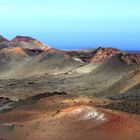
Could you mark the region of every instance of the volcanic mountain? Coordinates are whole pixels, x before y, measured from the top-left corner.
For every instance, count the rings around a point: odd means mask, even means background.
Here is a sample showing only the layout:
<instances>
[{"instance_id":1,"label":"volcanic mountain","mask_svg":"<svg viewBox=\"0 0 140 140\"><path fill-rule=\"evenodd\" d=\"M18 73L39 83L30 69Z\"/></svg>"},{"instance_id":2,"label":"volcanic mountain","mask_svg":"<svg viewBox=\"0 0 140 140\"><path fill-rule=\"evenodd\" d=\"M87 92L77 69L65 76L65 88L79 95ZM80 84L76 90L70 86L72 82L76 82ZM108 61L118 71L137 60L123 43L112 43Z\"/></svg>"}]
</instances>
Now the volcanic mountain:
<instances>
[{"instance_id":1,"label":"volcanic mountain","mask_svg":"<svg viewBox=\"0 0 140 140\"><path fill-rule=\"evenodd\" d=\"M140 138L140 90L140 54L127 52L112 48L104 48L100 47L96 49L84 50L59 50L48 46L33 38L25 36L18 36L9 41L1 36L0 39L0 114L0 139L3 140L32 140L30 139L39 140L72 140L70 139L76 140L80 139L87 140L109 140L107 139L120 140L126 139L129 140L139 140Z\"/></svg>"},{"instance_id":2,"label":"volcanic mountain","mask_svg":"<svg viewBox=\"0 0 140 140\"><path fill-rule=\"evenodd\" d=\"M89 50L82 50L68 51L68 54L73 57L78 58L79 58L85 62L92 63L96 64L104 62L108 59L112 57L114 55L121 52L120 50L112 48L106 48L98 47L100 48Z\"/></svg>"},{"instance_id":3,"label":"volcanic mountain","mask_svg":"<svg viewBox=\"0 0 140 140\"><path fill-rule=\"evenodd\" d=\"M46 50L50 47L37 40L33 38L26 36L17 36L10 41L11 42L10 45L14 46L12 47L19 46L23 48L34 49L39 49Z\"/></svg>"},{"instance_id":4,"label":"volcanic mountain","mask_svg":"<svg viewBox=\"0 0 140 140\"><path fill-rule=\"evenodd\" d=\"M89 60L89 62L94 63L101 63L107 60L113 56L118 53L119 53L121 52L117 49L111 48L102 48L100 47L96 50L95 50L94 54L95 53Z\"/></svg>"},{"instance_id":5,"label":"volcanic mountain","mask_svg":"<svg viewBox=\"0 0 140 140\"><path fill-rule=\"evenodd\" d=\"M23 77L27 77L32 75L53 74L67 73L70 75L82 75L74 79L76 81L76 85L100 85L100 90L118 81L123 76L137 65L138 66L140 62L140 54L132 54L125 52L112 48L102 48L100 47L96 49L90 50L81 50L69 51L59 50L51 48L37 40L33 38L25 36L17 36L6 44L9 46L0 50L0 62L2 75L7 77L11 76L17 78L18 76Z\"/></svg>"},{"instance_id":6,"label":"volcanic mountain","mask_svg":"<svg viewBox=\"0 0 140 140\"><path fill-rule=\"evenodd\" d=\"M91 64L96 68L94 68L90 71L87 73L79 75L81 76L71 78L65 80L65 85L71 85L69 86L65 86L66 91L72 93L76 90L77 94L99 95L97 94L102 92L106 91L107 88L111 86L117 82L124 76L131 71L140 67L140 65L135 64L133 65L128 64L121 59L121 58L123 55L122 53L118 53L99 65L97 65ZM83 67L86 67L84 66L80 67L81 71ZM78 87L77 91L76 88L76 87ZM63 91L65 89L63 88L62 88ZM59 86L59 90L60 88L61 86ZM87 65L89 65L88 63ZM64 84L63 86L64 88ZM107 93L106 95L108 95ZM91 67L90 68L91 70Z\"/></svg>"},{"instance_id":7,"label":"volcanic mountain","mask_svg":"<svg viewBox=\"0 0 140 140\"><path fill-rule=\"evenodd\" d=\"M3 76L9 77L9 79L11 75L13 78L14 74L16 79L19 76L26 77L26 76L39 74L46 73L64 73L69 71L84 64L82 64L77 61L76 61L71 57L64 51L58 50L50 47L33 38L25 36L17 36L9 42L7 42L7 46L9 47L3 47L0 52L0 62L2 75L0 77Z\"/></svg>"},{"instance_id":8,"label":"volcanic mountain","mask_svg":"<svg viewBox=\"0 0 140 140\"><path fill-rule=\"evenodd\" d=\"M0 35L0 49L8 47L8 44L9 40Z\"/></svg>"},{"instance_id":9,"label":"volcanic mountain","mask_svg":"<svg viewBox=\"0 0 140 140\"><path fill-rule=\"evenodd\" d=\"M9 42L9 40L0 35L0 42Z\"/></svg>"}]
</instances>

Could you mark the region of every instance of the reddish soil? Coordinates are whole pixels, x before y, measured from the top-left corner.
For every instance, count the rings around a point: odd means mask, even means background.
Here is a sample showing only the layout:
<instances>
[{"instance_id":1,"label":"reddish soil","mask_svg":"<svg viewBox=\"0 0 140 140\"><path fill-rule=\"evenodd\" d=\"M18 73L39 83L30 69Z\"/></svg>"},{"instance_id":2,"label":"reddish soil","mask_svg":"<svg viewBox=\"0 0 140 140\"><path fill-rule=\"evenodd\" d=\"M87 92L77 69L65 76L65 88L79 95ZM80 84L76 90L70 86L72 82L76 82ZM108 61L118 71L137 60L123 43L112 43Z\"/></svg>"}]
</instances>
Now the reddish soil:
<instances>
[{"instance_id":1,"label":"reddish soil","mask_svg":"<svg viewBox=\"0 0 140 140\"><path fill-rule=\"evenodd\" d=\"M111 48L98 48L95 54L89 61L89 62L94 63L102 63L113 56L114 55L118 53L119 53L121 52L117 49Z\"/></svg>"},{"instance_id":2,"label":"reddish soil","mask_svg":"<svg viewBox=\"0 0 140 140\"><path fill-rule=\"evenodd\" d=\"M70 97L61 95L61 96L46 97L38 100L34 102L30 100L26 101L26 104L22 103L15 108L10 111L6 112L0 114L0 118L1 122L0 127L0 138L4 140L46 140L110 140L125 140L123 139L132 140L140 140L140 116L136 115L132 115L120 112L103 109L96 108L94 104L101 104L110 101L95 98L81 97Z\"/></svg>"}]
</instances>

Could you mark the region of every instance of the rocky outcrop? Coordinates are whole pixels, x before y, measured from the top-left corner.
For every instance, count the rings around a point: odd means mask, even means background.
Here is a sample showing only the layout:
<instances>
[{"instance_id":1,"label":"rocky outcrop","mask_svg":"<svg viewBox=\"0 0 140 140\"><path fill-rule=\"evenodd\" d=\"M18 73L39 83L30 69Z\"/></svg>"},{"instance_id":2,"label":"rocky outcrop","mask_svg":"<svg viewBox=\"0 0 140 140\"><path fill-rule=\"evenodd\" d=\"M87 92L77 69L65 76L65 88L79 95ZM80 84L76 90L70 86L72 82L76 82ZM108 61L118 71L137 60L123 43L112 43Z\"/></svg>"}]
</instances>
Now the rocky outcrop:
<instances>
[{"instance_id":1,"label":"rocky outcrop","mask_svg":"<svg viewBox=\"0 0 140 140\"><path fill-rule=\"evenodd\" d=\"M48 50L50 47L47 45L46 45L43 43L31 37L25 36L16 36L15 38L10 41L10 46L16 47L14 46L18 47L19 47L19 46L23 48L32 49L32 50L35 49Z\"/></svg>"},{"instance_id":2,"label":"rocky outcrop","mask_svg":"<svg viewBox=\"0 0 140 140\"><path fill-rule=\"evenodd\" d=\"M111 48L103 48L99 47L95 52L95 53L88 62L93 63L102 63L107 60L113 56L118 53L119 53L121 52L117 49Z\"/></svg>"},{"instance_id":3,"label":"rocky outcrop","mask_svg":"<svg viewBox=\"0 0 140 140\"><path fill-rule=\"evenodd\" d=\"M114 55L121 52L120 51L120 50L112 48L106 48L98 47L100 48L89 50L73 51L68 51L68 54L73 57L76 58L80 58L83 62L94 63L102 63L110 58Z\"/></svg>"},{"instance_id":4,"label":"rocky outcrop","mask_svg":"<svg viewBox=\"0 0 140 140\"><path fill-rule=\"evenodd\" d=\"M25 36L18 36L20 35L17 36L10 41L15 42L25 41L26 42L37 41L37 40L31 37Z\"/></svg>"},{"instance_id":5,"label":"rocky outcrop","mask_svg":"<svg viewBox=\"0 0 140 140\"><path fill-rule=\"evenodd\" d=\"M126 53L127 54L123 54L121 57L122 61L123 61L128 64L130 65L139 64L140 64L140 54L136 54Z\"/></svg>"}]
</instances>

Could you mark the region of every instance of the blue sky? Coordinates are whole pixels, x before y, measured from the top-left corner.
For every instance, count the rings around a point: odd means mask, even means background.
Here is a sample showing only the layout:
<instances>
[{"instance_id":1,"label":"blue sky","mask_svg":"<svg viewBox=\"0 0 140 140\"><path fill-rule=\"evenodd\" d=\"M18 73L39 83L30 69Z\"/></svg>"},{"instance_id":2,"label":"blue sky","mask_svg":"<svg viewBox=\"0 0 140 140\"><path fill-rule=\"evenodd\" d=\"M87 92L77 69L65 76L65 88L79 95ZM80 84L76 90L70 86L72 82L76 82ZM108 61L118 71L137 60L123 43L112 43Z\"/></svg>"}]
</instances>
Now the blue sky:
<instances>
[{"instance_id":1,"label":"blue sky","mask_svg":"<svg viewBox=\"0 0 140 140\"><path fill-rule=\"evenodd\" d=\"M140 0L0 0L0 33L9 39L10 39L17 35L24 35L31 36L40 40L45 43L57 48L67 49L88 48L94 48L99 46L108 47L113 47L128 50L140 50Z\"/></svg>"}]
</instances>

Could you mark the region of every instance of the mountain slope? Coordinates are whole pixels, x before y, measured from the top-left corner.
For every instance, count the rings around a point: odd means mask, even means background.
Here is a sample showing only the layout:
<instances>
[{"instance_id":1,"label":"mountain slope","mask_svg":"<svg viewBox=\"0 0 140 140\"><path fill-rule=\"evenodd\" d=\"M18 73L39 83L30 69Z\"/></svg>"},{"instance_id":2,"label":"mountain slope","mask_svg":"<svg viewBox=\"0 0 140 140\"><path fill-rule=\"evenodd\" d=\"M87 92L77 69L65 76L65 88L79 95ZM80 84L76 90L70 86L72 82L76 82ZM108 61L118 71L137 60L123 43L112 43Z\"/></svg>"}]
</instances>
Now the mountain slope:
<instances>
[{"instance_id":1,"label":"mountain slope","mask_svg":"<svg viewBox=\"0 0 140 140\"><path fill-rule=\"evenodd\" d=\"M137 66L133 65L129 65L123 61L121 59L122 53L115 55L105 62L94 69L89 73L84 74L79 76L67 79L64 81L64 85L62 87L63 90L66 89L66 91L71 91L71 93L77 92L75 93L78 94L86 94L90 95L95 94L93 95L98 95L98 93L100 93L104 91L109 87L117 82L124 76L129 72L135 68Z\"/></svg>"},{"instance_id":2,"label":"mountain slope","mask_svg":"<svg viewBox=\"0 0 140 140\"><path fill-rule=\"evenodd\" d=\"M19 46L23 48L34 49L39 49L46 50L50 48L50 47L35 39L27 36L16 36L15 38L10 41L10 45L14 47L15 47Z\"/></svg>"},{"instance_id":3,"label":"mountain slope","mask_svg":"<svg viewBox=\"0 0 140 140\"><path fill-rule=\"evenodd\" d=\"M9 42L9 40L0 35L0 42Z\"/></svg>"},{"instance_id":4,"label":"mountain slope","mask_svg":"<svg viewBox=\"0 0 140 140\"><path fill-rule=\"evenodd\" d=\"M42 53L38 55L28 62L21 71L26 74L27 73L32 75L33 73L33 75L38 74L48 73L49 74L55 74L64 73L69 71L75 68L80 66L82 64L74 60L70 57L68 55L62 54L56 54L45 52L43 53Z\"/></svg>"},{"instance_id":5,"label":"mountain slope","mask_svg":"<svg viewBox=\"0 0 140 140\"><path fill-rule=\"evenodd\" d=\"M133 96L133 94L135 94L134 90L138 88L140 84L140 69L135 69L137 70L133 70L128 73L125 75L117 82L111 86L103 92L101 94L106 96L113 95L117 96L117 95L117 94L121 94L119 95L118 95L119 97L122 93L125 97L126 95L127 97L128 93Z\"/></svg>"}]
</instances>

